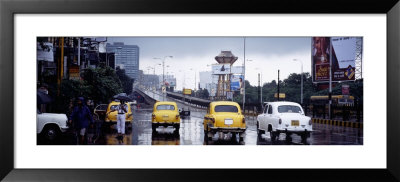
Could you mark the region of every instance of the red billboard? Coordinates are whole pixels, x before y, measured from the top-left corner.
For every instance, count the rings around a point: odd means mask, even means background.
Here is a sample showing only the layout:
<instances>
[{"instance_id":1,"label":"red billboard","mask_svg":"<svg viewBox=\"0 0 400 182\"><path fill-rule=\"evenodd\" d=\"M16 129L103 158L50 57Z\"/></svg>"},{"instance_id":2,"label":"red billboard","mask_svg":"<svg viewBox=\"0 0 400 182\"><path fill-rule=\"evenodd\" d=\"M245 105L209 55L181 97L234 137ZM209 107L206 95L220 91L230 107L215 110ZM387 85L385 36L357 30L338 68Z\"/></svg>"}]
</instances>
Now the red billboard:
<instances>
[{"instance_id":1,"label":"red billboard","mask_svg":"<svg viewBox=\"0 0 400 182\"><path fill-rule=\"evenodd\" d=\"M329 82L329 77L330 59L332 59L332 64L331 68L332 74L332 82L354 80L355 78L356 37L312 37L312 70L313 82Z\"/></svg>"}]
</instances>

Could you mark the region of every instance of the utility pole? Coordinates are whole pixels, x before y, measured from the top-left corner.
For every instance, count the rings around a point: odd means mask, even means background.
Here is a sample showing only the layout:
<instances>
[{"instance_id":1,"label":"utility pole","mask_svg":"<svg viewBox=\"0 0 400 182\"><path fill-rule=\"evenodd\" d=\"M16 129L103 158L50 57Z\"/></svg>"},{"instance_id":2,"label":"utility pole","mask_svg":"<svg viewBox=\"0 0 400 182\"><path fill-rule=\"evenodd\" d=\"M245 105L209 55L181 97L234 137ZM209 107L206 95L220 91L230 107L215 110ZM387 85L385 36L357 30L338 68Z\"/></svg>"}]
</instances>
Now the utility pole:
<instances>
[{"instance_id":1,"label":"utility pole","mask_svg":"<svg viewBox=\"0 0 400 182\"><path fill-rule=\"evenodd\" d=\"M261 85L260 90L261 94L261 98L260 103L261 101L261 107L263 107L263 101L262 103L263 99L263 88L262 75L262 71L261 73L261 80L260 78L261 82Z\"/></svg>"},{"instance_id":2,"label":"utility pole","mask_svg":"<svg viewBox=\"0 0 400 182\"><path fill-rule=\"evenodd\" d=\"M261 94L260 96L261 92L259 91L261 91L260 87L261 89L260 84L260 73L258 73L258 89L259 87L258 92L258 100L262 101L261 100Z\"/></svg>"},{"instance_id":3,"label":"utility pole","mask_svg":"<svg viewBox=\"0 0 400 182\"><path fill-rule=\"evenodd\" d=\"M244 57L243 62L244 60L243 71L243 90L244 88L243 93L243 100L242 102L243 108L242 108L244 112L245 104L245 99L246 91L245 93L246 88L245 79L246 81L245 74L245 66L246 60L245 51L246 53L245 49L246 43L246 39L244 36L244 43L243 41L244 45Z\"/></svg>"},{"instance_id":4,"label":"utility pole","mask_svg":"<svg viewBox=\"0 0 400 182\"><path fill-rule=\"evenodd\" d=\"M78 68L80 64L80 39L78 36Z\"/></svg>"},{"instance_id":5,"label":"utility pole","mask_svg":"<svg viewBox=\"0 0 400 182\"><path fill-rule=\"evenodd\" d=\"M329 118L332 119L331 111L332 107L331 109L332 101L332 37L330 37L330 50L329 55L330 53L329 57L330 55L329 62Z\"/></svg>"},{"instance_id":6,"label":"utility pole","mask_svg":"<svg viewBox=\"0 0 400 182\"><path fill-rule=\"evenodd\" d=\"M278 68L278 77L277 90L277 99L279 102L280 98L280 91L279 78L279 74L280 70Z\"/></svg>"},{"instance_id":7,"label":"utility pole","mask_svg":"<svg viewBox=\"0 0 400 182\"><path fill-rule=\"evenodd\" d=\"M59 59L60 61L58 65L59 69L58 77L57 82L58 86L57 93L58 97L60 94L60 87L64 72L63 74L64 63L63 65L64 61L64 37L60 37L62 38L59 38L60 55L60 59Z\"/></svg>"}]
</instances>

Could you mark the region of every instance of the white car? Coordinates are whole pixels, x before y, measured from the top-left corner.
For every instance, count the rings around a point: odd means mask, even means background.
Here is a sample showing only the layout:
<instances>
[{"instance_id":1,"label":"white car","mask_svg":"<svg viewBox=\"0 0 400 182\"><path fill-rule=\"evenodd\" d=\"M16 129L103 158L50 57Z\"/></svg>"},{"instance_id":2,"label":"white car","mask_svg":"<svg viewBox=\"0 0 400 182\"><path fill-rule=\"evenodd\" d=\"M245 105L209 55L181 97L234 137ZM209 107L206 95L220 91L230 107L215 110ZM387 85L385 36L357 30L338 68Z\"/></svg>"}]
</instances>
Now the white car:
<instances>
[{"instance_id":1,"label":"white car","mask_svg":"<svg viewBox=\"0 0 400 182\"><path fill-rule=\"evenodd\" d=\"M68 119L66 115L65 114L45 113L40 113L38 110L37 115L37 134L39 134L42 136L47 140L52 141L56 139L69 128L67 122L68 124Z\"/></svg>"},{"instance_id":2,"label":"white car","mask_svg":"<svg viewBox=\"0 0 400 182\"><path fill-rule=\"evenodd\" d=\"M312 121L310 117L304 115L304 112L302 108L299 104L293 102L279 101L277 102L267 102L265 105L264 110L262 114L258 115L257 120L257 128L258 138L261 139L261 135L269 131L271 138L272 142L276 140L280 133L285 133L288 140L291 134L297 134L301 136L303 142L306 141L312 131Z\"/></svg>"}]
</instances>

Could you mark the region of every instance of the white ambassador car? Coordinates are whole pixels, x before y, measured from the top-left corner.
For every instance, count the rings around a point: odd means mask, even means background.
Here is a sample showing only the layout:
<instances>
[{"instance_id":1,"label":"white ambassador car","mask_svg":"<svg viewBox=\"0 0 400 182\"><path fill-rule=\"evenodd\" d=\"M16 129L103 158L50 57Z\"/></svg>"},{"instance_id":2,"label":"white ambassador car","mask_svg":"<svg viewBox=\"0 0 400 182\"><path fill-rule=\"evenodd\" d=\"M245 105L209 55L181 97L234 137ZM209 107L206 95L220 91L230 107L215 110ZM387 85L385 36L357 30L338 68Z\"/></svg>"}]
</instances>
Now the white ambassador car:
<instances>
[{"instance_id":1,"label":"white ambassador car","mask_svg":"<svg viewBox=\"0 0 400 182\"><path fill-rule=\"evenodd\" d=\"M68 119L66 115L64 114L46 113L42 113L38 111L37 112L37 134L39 134L47 140L52 141L56 139L69 128L67 123Z\"/></svg>"},{"instance_id":2,"label":"white ambassador car","mask_svg":"<svg viewBox=\"0 0 400 182\"><path fill-rule=\"evenodd\" d=\"M301 135L302 141L306 141L312 131L312 121L310 117L304 115L304 112L302 108L299 104L293 102L280 101L276 102L267 102L265 105L264 110L262 114L258 115L257 120L257 128L258 138L261 139L261 135L267 133L265 132L270 132L271 140L274 142L280 133L286 133L286 137L289 138L292 133L296 134Z\"/></svg>"}]
</instances>

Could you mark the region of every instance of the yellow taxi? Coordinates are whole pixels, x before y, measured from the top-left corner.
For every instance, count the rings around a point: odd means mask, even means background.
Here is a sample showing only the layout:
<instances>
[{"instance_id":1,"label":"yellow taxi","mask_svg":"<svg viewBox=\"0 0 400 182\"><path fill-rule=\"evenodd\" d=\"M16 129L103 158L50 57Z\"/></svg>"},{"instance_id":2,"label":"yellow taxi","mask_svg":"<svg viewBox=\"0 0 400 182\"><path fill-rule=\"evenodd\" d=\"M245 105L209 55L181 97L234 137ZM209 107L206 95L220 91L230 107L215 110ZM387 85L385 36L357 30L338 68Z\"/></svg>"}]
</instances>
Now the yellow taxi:
<instances>
[{"instance_id":1,"label":"yellow taxi","mask_svg":"<svg viewBox=\"0 0 400 182\"><path fill-rule=\"evenodd\" d=\"M227 101L216 101L210 103L208 108L207 113L204 118L204 133L206 141L211 140L215 133L219 132L228 133L232 133L232 136L236 137L236 134L239 134L240 140L243 140L244 135L246 128L245 118L241 111L239 104L235 102Z\"/></svg>"},{"instance_id":2,"label":"yellow taxi","mask_svg":"<svg viewBox=\"0 0 400 182\"><path fill-rule=\"evenodd\" d=\"M105 123L108 124L115 124L117 121L118 110L114 110L119 104L120 106L120 102L114 101L113 101L108 105L105 119ZM127 105L128 111L129 112L125 113L126 117L125 119L126 123L130 123L130 128L132 123L133 118L132 109L131 111L131 106L132 105L124 103ZM112 111L113 110L115 111Z\"/></svg>"},{"instance_id":3,"label":"yellow taxi","mask_svg":"<svg viewBox=\"0 0 400 182\"><path fill-rule=\"evenodd\" d=\"M176 103L176 102L159 101L154 104L152 115L152 131L155 132L157 127L162 126L167 127L172 125L175 129L174 133L179 133L180 123L180 116L178 111L178 107Z\"/></svg>"}]
</instances>

